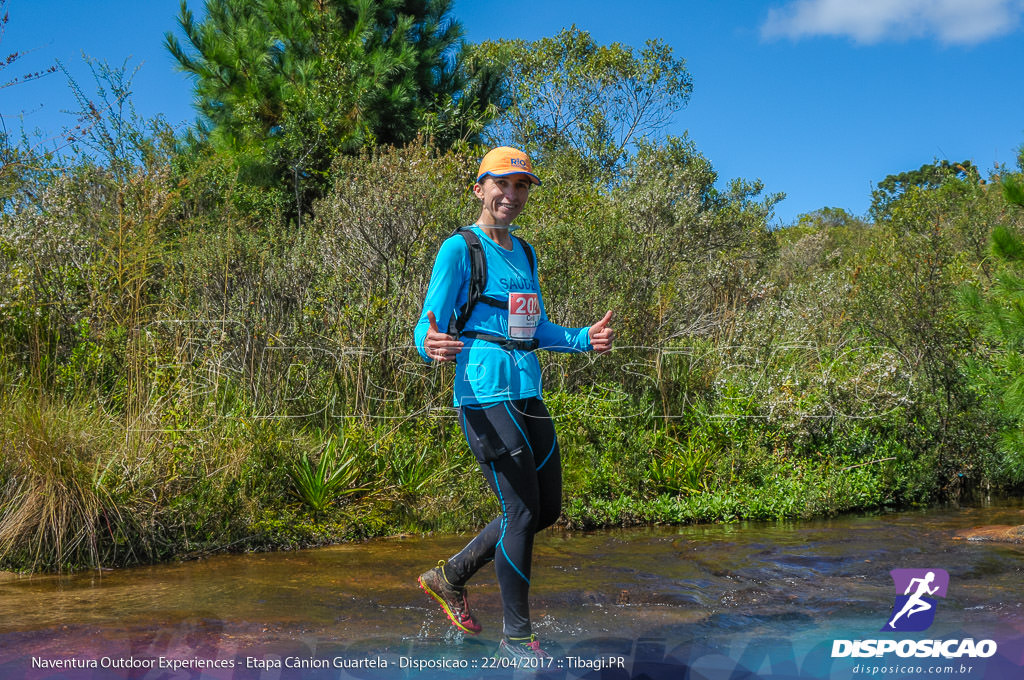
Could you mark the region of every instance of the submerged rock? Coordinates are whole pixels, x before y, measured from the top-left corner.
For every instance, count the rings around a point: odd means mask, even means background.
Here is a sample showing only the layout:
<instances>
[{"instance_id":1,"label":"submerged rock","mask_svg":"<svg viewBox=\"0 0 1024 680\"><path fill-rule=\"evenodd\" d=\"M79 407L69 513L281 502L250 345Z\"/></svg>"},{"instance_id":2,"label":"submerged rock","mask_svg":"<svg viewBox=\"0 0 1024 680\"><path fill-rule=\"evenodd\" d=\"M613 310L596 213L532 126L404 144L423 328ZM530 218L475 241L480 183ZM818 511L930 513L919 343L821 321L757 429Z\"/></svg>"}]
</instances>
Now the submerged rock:
<instances>
[{"instance_id":1,"label":"submerged rock","mask_svg":"<svg viewBox=\"0 0 1024 680\"><path fill-rule=\"evenodd\" d=\"M1003 525L987 525L958 531L954 536L954 540L981 541L1013 543L1024 543L1024 525L1013 526Z\"/></svg>"}]
</instances>

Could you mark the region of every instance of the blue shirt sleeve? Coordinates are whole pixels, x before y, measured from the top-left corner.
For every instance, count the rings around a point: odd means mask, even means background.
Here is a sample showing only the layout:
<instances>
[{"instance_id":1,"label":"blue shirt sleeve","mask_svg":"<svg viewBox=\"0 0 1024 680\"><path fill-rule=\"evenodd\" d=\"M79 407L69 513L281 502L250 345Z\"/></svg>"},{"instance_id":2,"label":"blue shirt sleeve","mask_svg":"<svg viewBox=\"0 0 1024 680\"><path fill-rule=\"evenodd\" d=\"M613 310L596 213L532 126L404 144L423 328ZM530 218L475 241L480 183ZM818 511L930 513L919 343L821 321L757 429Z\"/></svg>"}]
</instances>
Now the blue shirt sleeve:
<instances>
[{"instance_id":1,"label":"blue shirt sleeve","mask_svg":"<svg viewBox=\"0 0 1024 680\"><path fill-rule=\"evenodd\" d=\"M429 328L428 311L433 311L440 331L446 331L454 310L465 301L470 273L468 250L464 239L457 235L446 239L442 244L435 261L420 317L414 330L414 341L420 355L427 361L433 361L427 356L424 343Z\"/></svg>"},{"instance_id":2,"label":"blue shirt sleeve","mask_svg":"<svg viewBox=\"0 0 1024 680\"><path fill-rule=\"evenodd\" d=\"M589 327L576 328L564 327L544 319L538 326L534 336L538 341L538 348L556 352L575 353L593 350L589 335Z\"/></svg>"}]
</instances>

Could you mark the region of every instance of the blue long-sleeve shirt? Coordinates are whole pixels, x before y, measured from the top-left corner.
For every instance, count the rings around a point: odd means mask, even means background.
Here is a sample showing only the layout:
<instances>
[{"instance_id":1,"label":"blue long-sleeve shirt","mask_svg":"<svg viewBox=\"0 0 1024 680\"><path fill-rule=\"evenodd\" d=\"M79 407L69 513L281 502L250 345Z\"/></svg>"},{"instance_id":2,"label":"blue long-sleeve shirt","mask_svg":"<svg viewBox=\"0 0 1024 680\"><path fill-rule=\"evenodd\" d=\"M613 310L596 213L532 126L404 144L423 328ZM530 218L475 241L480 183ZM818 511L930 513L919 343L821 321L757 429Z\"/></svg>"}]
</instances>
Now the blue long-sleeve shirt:
<instances>
[{"instance_id":1,"label":"blue long-sleeve shirt","mask_svg":"<svg viewBox=\"0 0 1024 680\"><path fill-rule=\"evenodd\" d=\"M492 342L461 336L464 346L455 361L454 406L470 405L541 396L541 373L536 353L518 350L507 351ZM540 349L565 352L579 352L592 350L587 327L567 328L548 321L535 268L532 274L529 261L520 241L513 238L513 249L509 252L493 241L479 227L471 227L482 243L487 265L486 296L507 301L510 292L535 292L539 298L540 316L534 335ZM428 311L432 311L442 332L446 331L451 317L467 300L471 269L468 247L463 236L456 234L443 242L436 259L420 317L414 332L415 343L421 356L429 362L424 343L429 326ZM477 302L463 330L508 337L508 311Z\"/></svg>"}]
</instances>

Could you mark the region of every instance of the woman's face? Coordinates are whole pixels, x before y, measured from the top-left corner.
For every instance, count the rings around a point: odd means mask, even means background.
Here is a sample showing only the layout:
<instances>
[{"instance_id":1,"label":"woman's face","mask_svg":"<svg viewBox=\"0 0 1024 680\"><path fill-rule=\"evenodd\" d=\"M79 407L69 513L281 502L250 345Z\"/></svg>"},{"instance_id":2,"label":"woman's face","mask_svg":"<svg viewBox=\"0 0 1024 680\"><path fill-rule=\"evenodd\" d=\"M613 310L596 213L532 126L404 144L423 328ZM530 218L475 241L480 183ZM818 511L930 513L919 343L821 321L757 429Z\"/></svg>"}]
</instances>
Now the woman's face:
<instances>
[{"instance_id":1,"label":"woman's face","mask_svg":"<svg viewBox=\"0 0 1024 680\"><path fill-rule=\"evenodd\" d=\"M482 210L478 224L485 225L508 226L519 216L527 202L532 181L526 173L516 173L499 177L491 176L484 177L481 182L474 185L473 192L482 202Z\"/></svg>"}]
</instances>

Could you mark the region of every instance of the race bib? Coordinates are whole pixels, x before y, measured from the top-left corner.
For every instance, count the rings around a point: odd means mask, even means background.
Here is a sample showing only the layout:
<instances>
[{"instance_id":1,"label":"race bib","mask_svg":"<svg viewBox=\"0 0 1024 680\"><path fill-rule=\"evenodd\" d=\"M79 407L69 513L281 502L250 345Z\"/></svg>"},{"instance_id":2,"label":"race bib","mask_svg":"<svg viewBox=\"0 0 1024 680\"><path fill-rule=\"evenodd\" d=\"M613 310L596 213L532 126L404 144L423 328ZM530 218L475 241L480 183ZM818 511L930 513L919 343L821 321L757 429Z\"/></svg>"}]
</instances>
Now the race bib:
<instances>
[{"instance_id":1,"label":"race bib","mask_svg":"<svg viewBox=\"0 0 1024 680\"><path fill-rule=\"evenodd\" d=\"M540 307L538 294L533 292L509 292L509 299L508 322L509 337L513 339L524 340L532 339L540 318Z\"/></svg>"}]
</instances>

